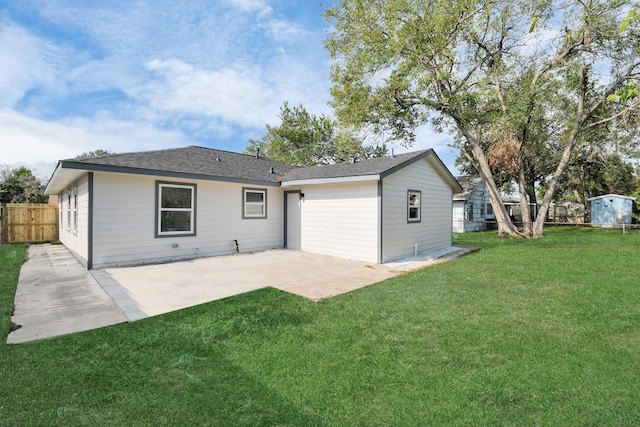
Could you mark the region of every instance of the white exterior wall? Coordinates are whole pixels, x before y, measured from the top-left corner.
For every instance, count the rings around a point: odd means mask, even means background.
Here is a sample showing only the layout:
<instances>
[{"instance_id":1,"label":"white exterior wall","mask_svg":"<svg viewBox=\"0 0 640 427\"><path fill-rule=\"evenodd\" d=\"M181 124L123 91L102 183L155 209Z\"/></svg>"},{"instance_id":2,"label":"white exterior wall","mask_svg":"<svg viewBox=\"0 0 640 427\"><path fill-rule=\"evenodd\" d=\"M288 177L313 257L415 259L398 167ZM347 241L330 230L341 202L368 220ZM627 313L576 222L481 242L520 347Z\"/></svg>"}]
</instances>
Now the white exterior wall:
<instances>
[{"instance_id":1,"label":"white exterior wall","mask_svg":"<svg viewBox=\"0 0 640 427\"><path fill-rule=\"evenodd\" d=\"M236 250L234 240L238 240L240 253L283 247L283 197L281 188L256 185L123 174L95 172L94 177L94 201L93 264L94 268L118 265L131 265L193 258L203 256L232 255ZM156 217L156 181L196 184L196 235L180 237L155 237ZM267 219L242 219L243 187L267 189Z\"/></svg>"},{"instance_id":2,"label":"white exterior wall","mask_svg":"<svg viewBox=\"0 0 640 427\"><path fill-rule=\"evenodd\" d=\"M301 250L304 251L366 261L374 263L378 263L379 233L379 212L378 181L373 181L360 182L310 185L300 187L304 196L301 203Z\"/></svg>"},{"instance_id":3,"label":"white exterior wall","mask_svg":"<svg viewBox=\"0 0 640 427\"><path fill-rule=\"evenodd\" d=\"M88 176L86 173L84 176L65 189L59 196L59 216L62 220L59 225L59 239L86 267L88 255L88 202L89 198L88 191ZM74 234L73 223L73 206L71 213L71 224L68 215L69 202L68 199L68 191L71 190L71 204L73 204L73 200L74 186L78 189L77 230Z\"/></svg>"},{"instance_id":4,"label":"white exterior wall","mask_svg":"<svg viewBox=\"0 0 640 427\"><path fill-rule=\"evenodd\" d=\"M473 190L466 201L453 201L453 231L462 233L467 232L478 231L486 229L486 219L496 219L494 214L488 215L487 205L490 205L489 199L486 193L484 183L479 183ZM470 207L473 211L473 215L469 216ZM472 220L468 218L473 218Z\"/></svg>"},{"instance_id":5,"label":"white exterior wall","mask_svg":"<svg viewBox=\"0 0 640 427\"><path fill-rule=\"evenodd\" d=\"M436 171L426 157L407 166L384 178L382 184L382 263L414 255L414 243L417 243L419 254L451 245L452 221L452 189ZM421 190L421 222L407 223L407 190Z\"/></svg>"},{"instance_id":6,"label":"white exterior wall","mask_svg":"<svg viewBox=\"0 0 640 427\"><path fill-rule=\"evenodd\" d=\"M453 232L460 233L465 233L465 201L453 201Z\"/></svg>"}]
</instances>

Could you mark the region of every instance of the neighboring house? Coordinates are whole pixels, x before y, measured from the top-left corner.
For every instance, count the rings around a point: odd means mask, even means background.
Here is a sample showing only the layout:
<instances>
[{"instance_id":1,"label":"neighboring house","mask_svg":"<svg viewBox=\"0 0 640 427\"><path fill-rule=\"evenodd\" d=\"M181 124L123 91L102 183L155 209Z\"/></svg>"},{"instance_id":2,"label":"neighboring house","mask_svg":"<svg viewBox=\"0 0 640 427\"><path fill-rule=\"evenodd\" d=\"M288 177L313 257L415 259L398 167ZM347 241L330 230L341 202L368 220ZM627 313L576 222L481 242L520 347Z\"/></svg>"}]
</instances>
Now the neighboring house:
<instances>
[{"instance_id":1,"label":"neighboring house","mask_svg":"<svg viewBox=\"0 0 640 427\"><path fill-rule=\"evenodd\" d=\"M571 201L566 201L558 203L554 202L550 203L546 221L554 223L581 224L585 223L585 205L580 203Z\"/></svg>"},{"instance_id":2,"label":"neighboring house","mask_svg":"<svg viewBox=\"0 0 640 427\"><path fill-rule=\"evenodd\" d=\"M59 162L46 188L46 194L59 194L60 239L89 269L120 265L132 265L263 250L282 247L380 263L451 245L452 217L452 195L462 189L432 149L351 163L298 169L266 158L200 147L191 146L183 148L65 160Z\"/></svg>"},{"instance_id":3,"label":"neighboring house","mask_svg":"<svg viewBox=\"0 0 640 427\"><path fill-rule=\"evenodd\" d=\"M612 194L608 194L587 199L591 204L591 222L592 226L607 227L613 227L625 224L631 224L631 215L634 201L634 197Z\"/></svg>"},{"instance_id":4,"label":"neighboring house","mask_svg":"<svg viewBox=\"0 0 640 427\"><path fill-rule=\"evenodd\" d=\"M520 198L517 196L504 195L501 197L507 213L512 220L517 224L522 224L523 220L522 213ZM529 202L530 217L531 221L535 221L538 211L538 207L536 203Z\"/></svg>"},{"instance_id":5,"label":"neighboring house","mask_svg":"<svg viewBox=\"0 0 640 427\"><path fill-rule=\"evenodd\" d=\"M453 201L453 231L462 233L466 232L484 230L487 226L486 221L495 221L495 216L488 196L486 192L484 184L479 176L460 176L455 178L462 188L462 192L454 194Z\"/></svg>"}]
</instances>

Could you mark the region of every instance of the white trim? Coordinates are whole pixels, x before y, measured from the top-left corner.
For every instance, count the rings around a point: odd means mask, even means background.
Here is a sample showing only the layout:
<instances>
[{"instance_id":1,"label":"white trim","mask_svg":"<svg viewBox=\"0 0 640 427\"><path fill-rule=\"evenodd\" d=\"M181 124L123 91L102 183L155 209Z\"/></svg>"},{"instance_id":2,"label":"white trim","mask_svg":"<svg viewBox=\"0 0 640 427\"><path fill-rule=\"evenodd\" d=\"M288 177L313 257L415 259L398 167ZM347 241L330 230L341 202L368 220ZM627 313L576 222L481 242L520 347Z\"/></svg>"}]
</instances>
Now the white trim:
<instances>
[{"instance_id":1,"label":"white trim","mask_svg":"<svg viewBox=\"0 0 640 427\"><path fill-rule=\"evenodd\" d=\"M73 218L72 221L72 233L75 235L79 234L78 233L78 187L76 184L73 188L72 193L72 204L71 209Z\"/></svg>"},{"instance_id":2,"label":"white trim","mask_svg":"<svg viewBox=\"0 0 640 427\"><path fill-rule=\"evenodd\" d=\"M422 216L422 190L415 190L407 189L407 223L416 223L421 222ZM411 204L411 196L413 195L417 196L418 200L417 206ZM411 217L411 209L417 209L417 216L414 218Z\"/></svg>"},{"instance_id":3,"label":"white trim","mask_svg":"<svg viewBox=\"0 0 640 427\"><path fill-rule=\"evenodd\" d=\"M346 177L326 178L322 178L304 179L282 182L280 187L288 187L304 185L317 184L328 184L348 182L376 181L380 181L380 174L370 175L352 176Z\"/></svg>"},{"instance_id":4,"label":"white trim","mask_svg":"<svg viewBox=\"0 0 640 427\"><path fill-rule=\"evenodd\" d=\"M243 188L243 219L262 218L266 218L267 214L266 207L267 191L263 189ZM251 202L247 201L247 197L248 193L255 193L262 194L262 202ZM261 214L251 214L247 213L247 206L261 206Z\"/></svg>"},{"instance_id":5,"label":"white trim","mask_svg":"<svg viewBox=\"0 0 640 427\"><path fill-rule=\"evenodd\" d=\"M193 235L195 231L195 185L191 184L180 184L157 182L158 188L157 213L157 229L156 231L158 236L169 236L173 235L177 236L182 235ZM162 192L163 188L181 188L190 190L191 195L190 198L190 208L162 208ZM177 212L190 212L190 230L168 231L162 231L162 211Z\"/></svg>"},{"instance_id":6,"label":"white trim","mask_svg":"<svg viewBox=\"0 0 640 427\"><path fill-rule=\"evenodd\" d=\"M606 194L608 195L604 195L592 197L587 199L587 201L592 201L597 199L610 198L620 198L634 201L636 200L634 197L621 195L613 194Z\"/></svg>"}]
</instances>

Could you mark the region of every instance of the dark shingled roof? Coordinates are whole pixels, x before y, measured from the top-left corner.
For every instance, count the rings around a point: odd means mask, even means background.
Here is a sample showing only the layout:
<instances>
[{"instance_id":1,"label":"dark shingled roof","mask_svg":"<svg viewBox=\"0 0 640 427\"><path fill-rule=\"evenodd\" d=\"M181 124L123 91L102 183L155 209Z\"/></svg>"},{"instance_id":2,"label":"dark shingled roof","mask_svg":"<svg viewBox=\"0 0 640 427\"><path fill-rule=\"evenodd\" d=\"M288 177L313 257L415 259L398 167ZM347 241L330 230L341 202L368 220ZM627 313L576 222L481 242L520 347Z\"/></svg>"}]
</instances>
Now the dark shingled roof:
<instances>
[{"instance_id":1,"label":"dark shingled roof","mask_svg":"<svg viewBox=\"0 0 640 427\"><path fill-rule=\"evenodd\" d=\"M60 190L66 180L77 178L77 172L87 171L153 175L165 177L233 182L271 186L279 186L283 183L301 180L324 179L377 175L382 178L416 161L429 157L436 162L455 191L459 188L455 179L432 149L364 160L353 163L344 163L322 166L302 168L285 164L263 157L195 146L142 152L117 154L60 161L47 186L47 191L54 193Z\"/></svg>"},{"instance_id":2,"label":"dark shingled roof","mask_svg":"<svg viewBox=\"0 0 640 427\"><path fill-rule=\"evenodd\" d=\"M249 182L278 183L282 175L295 167L263 157L195 146L143 152L116 154L78 159L71 159L60 161L63 168L143 174L156 174L162 176L182 177L229 181Z\"/></svg>"},{"instance_id":3,"label":"dark shingled roof","mask_svg":"<svg viewBox=\"0 0 640 427\"><path fill-rule=\"evenodd\" d=\"M466 200L470 195L477 185L482 182L481 178L478 176L457 176L456 179L464 191L454 194L453 200Z\"/></svg>"},{"instance_id":4,"label":"dark shingled roof","mask_svg":"<svg viewBox=\"0 0 640 427\"><path fill-rule=\"evenodd\" d=\"M290 171L284 177L283 182L311 179L320 179L384 174L389 173L408 162L414 161L434 152L430 149L413 152L400 154L392 156L373 158L352 163L343 163L328 165L303 168L297 168Z\"/></svg>"}]
</instances>

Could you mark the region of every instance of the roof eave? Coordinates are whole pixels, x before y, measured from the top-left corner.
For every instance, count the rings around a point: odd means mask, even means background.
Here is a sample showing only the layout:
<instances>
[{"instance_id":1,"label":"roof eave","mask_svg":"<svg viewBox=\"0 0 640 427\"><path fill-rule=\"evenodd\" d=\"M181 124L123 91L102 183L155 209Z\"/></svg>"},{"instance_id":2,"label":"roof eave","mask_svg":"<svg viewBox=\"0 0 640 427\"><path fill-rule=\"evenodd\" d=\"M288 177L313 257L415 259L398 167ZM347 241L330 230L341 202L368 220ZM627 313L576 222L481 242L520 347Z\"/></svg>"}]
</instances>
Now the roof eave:
<instances>
[{"instance_id":1,"label":"roof eave","mask_svg":"<svg viewBox=\"0 0 640 427\"><path fill-rule=\"evenodd\" d=\"M276 187L280 186L277 176L274 175L273 181L247 178L240 178L181 172L161 170L95 164L73 161L64 160L59 162L47 186L46 191L50 191L50 194L57 194L61 189L71 184L75 178L57 186L51 185L60 180L64 170L74 170L80 172L104 172L167 177L171 178L192 179L226 182Z\"/></svg>"},{"instance_id":2,"label":"roof eave","mask_svg":"<svg viewBox=\"0 0 640 427\"><path fill-rule=\"evenodd\" d=\"M375 181L380 181L380 174L371 174L369 175L345 176L340 177L326 178L316 178L302 179L287 181L283 181L281 184L282 187L288 187L304 185L321 184L328 184L339 183L352 182Z\"/></svg>"}]
</instances>

